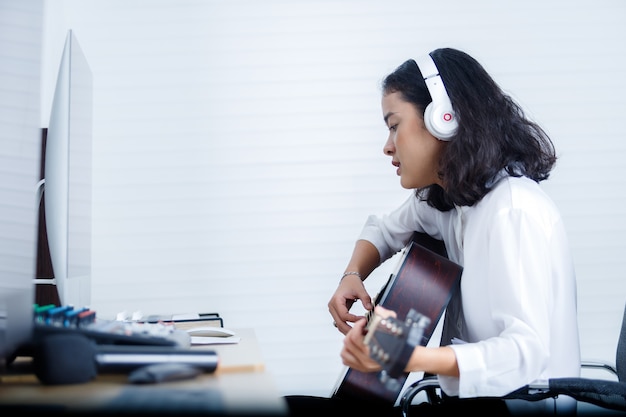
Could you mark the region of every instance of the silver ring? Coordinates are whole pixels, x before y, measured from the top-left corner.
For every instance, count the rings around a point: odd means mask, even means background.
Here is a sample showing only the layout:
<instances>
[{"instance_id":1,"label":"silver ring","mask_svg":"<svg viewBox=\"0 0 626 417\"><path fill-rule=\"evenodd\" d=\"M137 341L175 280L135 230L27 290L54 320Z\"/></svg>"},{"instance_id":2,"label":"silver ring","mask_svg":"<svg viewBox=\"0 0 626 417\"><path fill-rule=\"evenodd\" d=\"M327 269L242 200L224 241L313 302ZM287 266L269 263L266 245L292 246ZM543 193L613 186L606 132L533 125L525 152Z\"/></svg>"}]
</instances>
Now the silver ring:
<instances>
[{"instance_id":1,"label":"silver ring","mask_svg":"<svg viewBox=\"0 0 626 417\"><path fill-rule=\"evenodd\" d=\"M337 328L338 327L336 322L334 320L333 322L333 326Z\"/></svg>"}]
</instances>

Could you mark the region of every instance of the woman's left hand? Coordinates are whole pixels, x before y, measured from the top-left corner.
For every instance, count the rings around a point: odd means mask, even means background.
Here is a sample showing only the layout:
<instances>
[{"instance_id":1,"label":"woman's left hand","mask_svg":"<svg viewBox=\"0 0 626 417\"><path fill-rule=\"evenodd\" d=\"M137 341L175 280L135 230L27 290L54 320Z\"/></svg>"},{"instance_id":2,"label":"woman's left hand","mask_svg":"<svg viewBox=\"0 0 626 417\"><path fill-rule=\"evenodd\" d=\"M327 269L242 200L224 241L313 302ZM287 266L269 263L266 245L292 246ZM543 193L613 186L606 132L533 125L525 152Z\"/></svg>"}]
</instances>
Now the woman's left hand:
<instances>
[{"instance_id":1,"label":"woman's left hand","mask_svg":"<svg viewBox=\"0 0 626 417\"><path fill-rule=\"evenodd\" d=\"M370 348L364 343L365 328L367 321L364 317L355 322L351 330L345 335L343 348L340 355L342 359L343 364L353 369L363 372L373 372L380 371L382 368L377 362L370 357Z\"/></svg>"}]
</instances>

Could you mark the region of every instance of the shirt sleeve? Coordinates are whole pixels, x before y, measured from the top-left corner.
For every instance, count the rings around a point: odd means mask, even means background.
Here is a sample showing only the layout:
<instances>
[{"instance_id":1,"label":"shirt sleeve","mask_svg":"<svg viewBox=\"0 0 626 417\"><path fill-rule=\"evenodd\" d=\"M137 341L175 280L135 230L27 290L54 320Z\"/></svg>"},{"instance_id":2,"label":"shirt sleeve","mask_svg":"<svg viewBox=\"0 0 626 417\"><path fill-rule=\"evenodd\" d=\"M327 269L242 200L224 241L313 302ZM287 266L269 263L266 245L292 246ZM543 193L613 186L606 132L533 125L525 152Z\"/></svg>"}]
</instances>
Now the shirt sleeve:
<instances>
[{"instance_id":1,"label":"shirt sleeve","mask_svg":"<svg viewBox=\"0 0 626 417\"><path fill-rule=\"evenodd\" d=\"M359 239L368 241L376 247L379 253L381 263L388 259L403 248L404 248L416 231L422 231L418 218L418 207L419 201L412 193L404 202L401 206L389 213L381 216L371 215L367 219L360 234Z\"/></svg>"}]
</instances>

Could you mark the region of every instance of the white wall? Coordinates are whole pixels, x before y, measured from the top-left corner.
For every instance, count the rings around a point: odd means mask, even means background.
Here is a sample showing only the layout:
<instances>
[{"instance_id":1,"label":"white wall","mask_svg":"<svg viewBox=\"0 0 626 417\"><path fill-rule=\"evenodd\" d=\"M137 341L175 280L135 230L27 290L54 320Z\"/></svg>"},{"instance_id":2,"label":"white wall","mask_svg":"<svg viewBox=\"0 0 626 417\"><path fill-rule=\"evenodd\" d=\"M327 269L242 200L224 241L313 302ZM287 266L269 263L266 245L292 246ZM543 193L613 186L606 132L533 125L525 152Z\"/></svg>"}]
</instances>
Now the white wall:
<instances>
[{"instance_id":1,"label":"white wall","mask_svg":"<svg viewBox=\"0 0 626 417\"><path fill-rule=\"evenodd\" d=\"M552 136L561 158L546 188L561 208L569 231L578 273L582 352L587 357L614 359L617 334L626 295L624 244L625 133L626 58L624 54L626 3L618 0L500 2L451 0L445 3L405 0L370 1L64 0L48 1L43 78L55 76L66 29L73 29L92 68L94 81L93 208L93 306L101 316L113 317L118 311L141 311L146 314L219 311L228 327L253 327L257 331L267 363L282 393L329 394L342 369L338 355L343 337L332 327L326 304L351 253L354 240L368 214L390 210L406 197L382 148L386 134L380 111L379 81L404 60L446 45L472 53ZM390 274L392 263L380 267L367 283L373 296ZM52 82L43 82L43 125L52 95Z\"/></svg>"},{"instance_id":2,"label":"white wall","mask_svg":"<svg viewBox=\"0 0 626 417\"><path fill-rule=\"evenodd\" d=\"M39 126L40 103L39 84L41 71L43 1L31 1L27 3L17 3L6 0L0 0L0 360L2 368L6 370L6 358L30 337L30 331L34 290L32 283L35 273L38 195L36 185L39 180L39 172L41 133Z\"/></svg>"}]
</instances>

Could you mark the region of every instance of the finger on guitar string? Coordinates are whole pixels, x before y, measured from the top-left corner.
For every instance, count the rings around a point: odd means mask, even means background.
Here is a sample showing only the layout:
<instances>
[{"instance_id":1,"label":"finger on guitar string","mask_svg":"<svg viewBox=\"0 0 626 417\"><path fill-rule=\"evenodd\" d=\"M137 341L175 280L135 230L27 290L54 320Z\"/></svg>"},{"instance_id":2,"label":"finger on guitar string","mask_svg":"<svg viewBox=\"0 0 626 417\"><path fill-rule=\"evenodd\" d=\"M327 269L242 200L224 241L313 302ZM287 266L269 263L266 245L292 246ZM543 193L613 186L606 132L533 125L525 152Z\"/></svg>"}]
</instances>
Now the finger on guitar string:
<instances>
[{"instance_id":1,"label":"finger on guitar string","mask_svg":"<svg viewBox=\"0 0 626 417\"><path fill-rule=\"evenodd\" d=\"M367 319L361 319L354 323L354 324L344 340L344 346L352 345L356 347L360 352L367 354L369 349L366 343L364 343L364 336L366 332Z\"/></svg>"},{"instance_id":2,"label":"finger on guitar string","mask_svg":"<svg viewBox=\"0 0 626 417\"><path fill-rule=\"evenodd\" d=\"M377 305L374 309L374 313L384 318L391 317L397 318L397 314L395 311L385 308L380 305Z\"/></svg>"},{"instance_id":3,"label":"finger on guitar string","mask_svg":"<svg viewBox=\"0 0 626 417\"><path fill-rule=\"evenodd\" d=\"M371 310L372 306L371 298L368 293L362 281L352 274L342 280L328 303L330 308L332 305L343 317L342 308L349 310L354 304L356 302L360 300L363 306L367 310ZM350 322L354 320L346 320Z\"/></svg>"},{"instance_id":4,"label":"finger on guitar string","mask_svg":"<svg viewBox=\"0 0 626 417\"><path fill-rule=\"evenodd\" d=\"M366 320L360 320L354 324L351 331L345 337L341 354L341 357L344 364L354 369L365 372L373 372L381 369L380 365L371 358L368 345L364 343L363 332L366 324Z\"/></svg>"},{"instance_id":5,"label":"finger on guitar string","mask_svg":"<svg viewBox=\"0 0 626 417\"><path fill-rule=\"evenodd\" d=\"M349 300L337 294L328 302L328 309L337 328L345 335L352 327L347 323L353 323L362 318L364 316L351 313L347 304ZM353 302L352 297L349 302Z\"/></svg>"}]
</instances>

